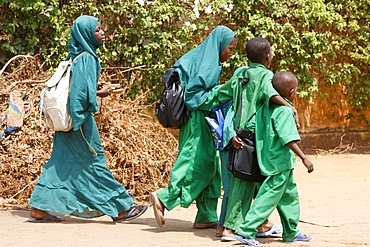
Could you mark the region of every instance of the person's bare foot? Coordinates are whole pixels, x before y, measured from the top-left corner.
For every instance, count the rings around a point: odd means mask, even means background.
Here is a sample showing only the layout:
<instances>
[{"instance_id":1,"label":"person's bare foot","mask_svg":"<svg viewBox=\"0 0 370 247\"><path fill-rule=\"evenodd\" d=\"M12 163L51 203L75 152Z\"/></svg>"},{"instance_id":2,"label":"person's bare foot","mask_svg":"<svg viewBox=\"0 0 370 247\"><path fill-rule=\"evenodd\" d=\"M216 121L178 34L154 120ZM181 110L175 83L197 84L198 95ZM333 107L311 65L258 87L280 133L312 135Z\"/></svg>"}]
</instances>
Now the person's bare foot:
<instances>
[{"instance_id":1,"label":"person's bare foot","mask_svg":"<svg viewBox=\"0 0 370 247\"><path fill-rule=\"evenodd\" d=\"M258 232L257 231L256 237L266 237L270 236L274 234L278 234L283 232L283 229L281 225L277 225L272 223L267 220L266 220L257 228Z\"/></svg>"},{"instance_id":2,"label":"person's bare foot","mask_svg":"<svg viewBox=\"0 0 370 247\"><path fill-rule=\"evenodd\" d=\"M48 217L50 214L48 212L34 208L32 208L30 213L30 217L37 219L42 219Z\"/></svg>"},{"instance_id":3,"label":"person's bare foot","mask_svg":"<svg viewBox=\"0 0 370 247\"><path fill-rule=\"evenodd\" d=\"M216 235L217 237L221 237L222 235L222 233L224 229L223 225L219 224L217 224L216 231Z\"/></svg>"},{"instance_id":4,"label":"person's bare foot","mask_svg":"<svg viewBox=\"0 0 370 247\"><path fill-rule=\"evenodd\" d=\"M270 230L274 225L274 224L267 219L268 220L266 220L257 228L258 232L259 233L266 232Z\"/></svg>"},{"instance_id":5,"label":"person's bare foot","mask_svg":"<svg viewBox=\"0 0 370 247\"><path fill-rule=\"evenodd\" d=\"M50 214L46 211L40 210L36 208L32 208L30 213L30 217L36 220L35 221L35 222L38 221L46 220L50 222L60 222L64 220L56 216Z\"/></svg>"},{"instance_id":6,"label":"person's bare foot","mask_svg":"<svg viewBox=\"0 0 370 247\"><path fill-rule=\"evenodd\" d=\"M236 239L234 237L235 232L233 230L226 228L225 227L222 233L221 240L221 242L225 242L236 241Z\"/></svg>"},{"instance_id":7,"label":"person's bare foot","mask_svg":"<svg viewBox=\"0 0 370 247\"><path fill-rule=\"evenodd\" d=\"M201 229L216 228L217 226L217 222L213 222L199 223L196 222L193 224L193 228L196 229Z\"/></svg>"},{"instance_id":8,"label":"person's bare foot","mask_svg":"<svg viewBox=\"0 0 370 247\"><path fill-rule=\"evenodd\" d=\"M223 233L222 231L222 236L225 237L234 237L234 231L228 228L224 228Z\"/></svg>"},{"instance_id":9,"label":"person's bare foot","mask_svg":"<svg viewBox=\"0 0 370 247\"><path fill-rule=\"evenodd\" d=\"M139 206L133 205L135 206L129 207L131 208L118 214L118 215L115 219L114 217L114 221L119 221L123 219L125 219L130 220L127 218L135 218L146 211L147 206ZM131 210L135 209L134 210L134 211Z\"/></svg>"}]
</instances>

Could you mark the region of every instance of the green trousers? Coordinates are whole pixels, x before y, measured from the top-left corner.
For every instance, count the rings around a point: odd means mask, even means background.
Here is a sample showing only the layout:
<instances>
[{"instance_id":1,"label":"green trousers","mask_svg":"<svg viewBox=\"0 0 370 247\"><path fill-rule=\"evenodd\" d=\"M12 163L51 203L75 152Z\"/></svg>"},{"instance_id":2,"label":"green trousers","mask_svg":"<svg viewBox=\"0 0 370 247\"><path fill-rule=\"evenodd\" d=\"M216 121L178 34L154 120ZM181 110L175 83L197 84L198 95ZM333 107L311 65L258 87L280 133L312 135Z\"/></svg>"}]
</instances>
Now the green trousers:
<instances>
[{"instance_id":1,"label":"green trousers","mask_svg":"<svg viewBox=\"0 0 370 247\"><path fill-rule=\"evenodd\" d=\"M259 188L261 184L260 182L253 182L240 179L232 176L231 181L228 201L224 226L225 227L232 230L236 230L239 225L245 220L245 217L249 210L252 203L253 199L257 193Z\"/></svg>"},{"instance_id":2,"label":"green trousers","mask_svg":"<svg viewBox=\"0 0 370 247\"><path fill-rule=\"evenodd\" d=\"M227 149L228 150L223 150L218 153L220 153L221 169L221 176L222 186L224 191L222 201L219 219L218 223L222 225L224 224L226 216L228 201L229 201L230 187L232 174L227 168L227 164L228 160L229 150Z\"/></svg>"},{"instance_id":3,"label":"green trousers","mask_svg":"<svg viewBox=\"0 0 370 247\"><path fill-rule=\"evenodd\" d=\"M170 183L168 187L157 190L156 193L158 197L165 206L168 211L179 205L185 208L189 207L195 199L198 210L195 220L198 223L218 222L217 209L217 203L221 193L221 175L219 158L217 157L209 127L205 119L206 111L197 110L192 112L191 116L186 124L181 128L179 136L179 151L177 159L171 171Z\"/></svg>"},{"instance_id":4,"label":"green trousers","mask_svg":"<svg viewBox=\"0 0 370 247\"><path fill-rule=\"evenodd\" d=\"M252 205L245 218L245 220L236 230L236 234L249 238L255 238L257 233L257 227L259 226L268 218L275 208L277 208L283 228L283 232L282 236L284 241L289 241L293 239L298 235L299 231L297 227L300 215L300 209L298 191L294 178L293 169L272 176L268 176L259 189L258 193Z\"/></svg>"}]
</instances>

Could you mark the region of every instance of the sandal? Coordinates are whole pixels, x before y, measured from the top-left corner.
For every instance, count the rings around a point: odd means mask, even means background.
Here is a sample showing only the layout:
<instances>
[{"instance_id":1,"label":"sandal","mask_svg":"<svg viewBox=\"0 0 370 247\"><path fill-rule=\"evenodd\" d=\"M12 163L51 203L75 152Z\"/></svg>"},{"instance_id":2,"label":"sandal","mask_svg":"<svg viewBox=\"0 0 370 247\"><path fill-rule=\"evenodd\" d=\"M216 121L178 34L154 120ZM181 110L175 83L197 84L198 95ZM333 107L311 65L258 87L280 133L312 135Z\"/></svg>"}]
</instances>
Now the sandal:
<instances>
[{"instance_id":1,"label":"sandal","mask_svg":"<svg viewBox=\"0 0 370 247\"><path fill-rule=\"evenodd\" d=\"M57 216L53 215L49 215L46 217L41 219L31 218L27 221L29 222L36 223L44 223L48 222L52 223L56 223L64 221L65 220Z\"/></svg>"},{"instance_id":2,"label":"sandal","mask_svg":"<svg viewBox=\"0 0 370 247\"><path fill-rule=\"evenodd\" d=\"M162 228L165 223L164 216L164 208L160 206L160 202L161 203L155 192L152 192L148 195L150 195L150 199L152 204L155 217L157 223L160 228Z\"/></svg>"},{"instance_id":3,"label":"sandal","mask_svg":"<svg viewBox=\"0 0 370 247\"><path fill-rule=\"evenodd\" d=\"M274 224L268 231L264 232L258 232L256 235L256 237L268 237L274 234L278 234L283 232L283 229L281 225L278 225Z\"/></svg>"},{"instance_id":4,"label":"sandal","mask_svg":"<svg viewBox=\"0 0 370 247\"><path fill-rule=\"evenodd\" d=\"M293 239L287 242L305 241L303 242L310 241L312 239L311 235L301 233L300 231L299 234Z\"/></svg>"},{"instance_id":5,"label":"sandal","mask_svg":"<svg viewBox=\"0 0 370 247\"><path fill-rule=\"evenodd\" d=\"M147 210L148 206L146 205L140 205L142 206L135 205L137 206L132 206L127 214L124 218L117 219L113 219L113 222L120 223L118 222L129 221L138 218L140 216ZM133 213L138 209L140 210L137 214L133 215Z\"/></svg>"},{"instance_id":6,"label":"sandal","mask_svg":"<svg viewBox=\"0 0 370 247\"><path fill-rule=\"evenodd\" d=\"M263 247L263 244L258 241L254 239L248 238L243 238L245 237L238 235L234 235L235 239L243 243L253 247Z\"/></svg>"}]
</instances>

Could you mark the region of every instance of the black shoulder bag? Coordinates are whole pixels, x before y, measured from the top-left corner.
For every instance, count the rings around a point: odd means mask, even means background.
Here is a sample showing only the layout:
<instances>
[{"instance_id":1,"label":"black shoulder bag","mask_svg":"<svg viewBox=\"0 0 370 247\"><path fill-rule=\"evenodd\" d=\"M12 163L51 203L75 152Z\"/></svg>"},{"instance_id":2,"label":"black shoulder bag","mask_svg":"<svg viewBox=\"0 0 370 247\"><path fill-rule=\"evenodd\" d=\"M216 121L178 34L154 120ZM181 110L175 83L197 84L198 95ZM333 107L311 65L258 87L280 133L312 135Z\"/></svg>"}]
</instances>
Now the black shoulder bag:
<instances>
[{"instance_id":1,"label":"black shoulder bag","mask_svg":"<svg viewBox=\"0 0 370 247\"><path fill-rule=\"evenodd\" d=\"M240 91L240 99L239 120L238 124L237 135L242 141L244 145L243 148L237 149L232 145L229 152L227 167L234 177L239 178L245 180L257 182L262 182L266 177L261 174L257 159L257 156L255 148L255 134L248 130L240 128L240 121L242 113L242 96ZM242 83L242 87L249 82L249 78L243 78ZM256 114L254 113L248 121Z\"/></svg>"},{"instance_id":2,"label":"black shoulder bag","mask_svg":"<svg viewBox=\"0 0 370 247\"><path fill-rule=\"evenodd\" d=\"M178 72L173 68L169 68L165 73L162 79L163 84L165 86L161 93L161 97L160 101L156 105L156 114L159 121L163 127L168 128L179 129L187 122L190 115L190 111L187 108L184 101L184 91L181 85Z\"/></svg>"}]
</instances>

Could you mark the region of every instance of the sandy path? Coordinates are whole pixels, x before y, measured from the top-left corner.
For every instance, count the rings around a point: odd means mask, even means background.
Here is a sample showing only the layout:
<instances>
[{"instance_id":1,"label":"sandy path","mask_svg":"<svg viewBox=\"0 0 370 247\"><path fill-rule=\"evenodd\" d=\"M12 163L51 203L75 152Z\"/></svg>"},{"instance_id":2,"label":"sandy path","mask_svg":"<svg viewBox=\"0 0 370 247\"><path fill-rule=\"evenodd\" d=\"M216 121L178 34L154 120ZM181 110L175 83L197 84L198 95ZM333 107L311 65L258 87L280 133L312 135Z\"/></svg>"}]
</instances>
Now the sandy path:
<instances>
[{"instance_id":1,"label":"sandy path","mask_svg":"<svg viewBox=\"0 0 370 247\"><path fill-rule=\"evenodd\" d=\"M315 156L310 156L315 166L315 172L309 175L299 160L295 173L301 200L301 220L312 223L300 223L299 228L304 232L310 233L314 238L310 243L299 243L289 244L282 242L280 237L259 240L269 247L280 246L318 246L323 247L370 246L370 155L357 155L351 154L319 157ZM242 246L236 242L222 243L215 235L215 230L193 230L192 225L197 208L193 205L188 209L176 208L170 212L166 212L166 226L162 229L157 228L151 206L143 216L129 223L117 224L112 223L109 217L103 217L93 220L87 220L66 216L66 221L62 223L53 223L35 224L27 222L29 210L12 210L0 211L0 246L25 246L29 247L58 246L165 246ZM274 222L280 222L275 211L271 217Z\"/></svg>"}]
</instances>

